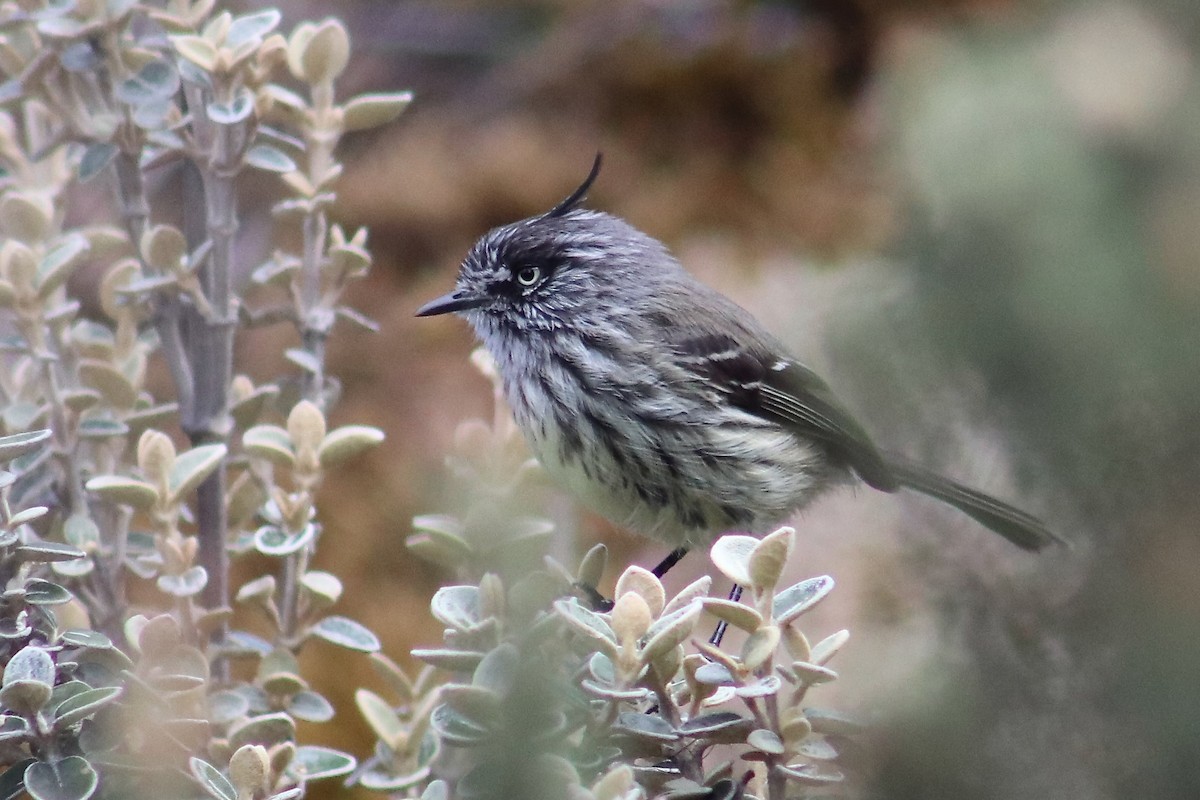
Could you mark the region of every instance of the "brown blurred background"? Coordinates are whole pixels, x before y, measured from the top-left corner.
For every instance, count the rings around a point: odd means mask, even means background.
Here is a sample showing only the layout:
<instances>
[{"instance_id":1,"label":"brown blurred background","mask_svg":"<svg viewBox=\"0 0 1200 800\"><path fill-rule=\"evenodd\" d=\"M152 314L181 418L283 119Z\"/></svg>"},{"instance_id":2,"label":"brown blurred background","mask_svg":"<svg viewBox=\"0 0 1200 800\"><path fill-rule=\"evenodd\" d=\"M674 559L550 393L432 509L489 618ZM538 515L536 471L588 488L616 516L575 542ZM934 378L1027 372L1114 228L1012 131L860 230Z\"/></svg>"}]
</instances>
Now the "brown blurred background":
<instances>
[{"instance_id":1,"label":"brown blurred background","mask_svg":"<svg viewBox=\"0 0 1200 800\"><path fill-rule=\"evenodd\" d=\"M425 602L445 576L404 550L413 514L448 511L444 460L456 423L490 413L489 386L468 364L472 336L461 320L414 320L415 307L448 289L465 250L487 228L545 210L579 183L598 149L607 162L589 201L666 241L690 269L752 310L836 387L882 442L1037 512L1076 544L1074 549L1029 557L950 512L920 500L849 492L821 501L798 520L797 576L832 573L840 586L808 624L816 636L849 627L853 638L834 664L843 677L818 700L874 719L875 730L854 767L874 798L1192 798L1200 796L1200 461L1200 328L1200 6L1179 0L1137 2L596 0L286 3L285 25L335 12L351 29L355 54L342 93L413 89L417 101L394 126L347 141L339 218L369 227L377 266L350 301L383 325L377 336L342 328L332 342L330 369L345 385L333 422L376 424L388 433L383 448L345 468L323 488L321 565L348 584L338 611L369 624L395 659L441 638ZM307 736L366 756L371 742L352 705L355 686L381 688L366 663L319 646L306 653L307 675L342 709L334 722L308 729ZM556 500L550 509L575 535L554 548L571 555L602 539L615 549L609 582L626 562L652 565L663 555ZM697 553L667 583L677 589L707 565Z\"/></svg>"}]
</instances>

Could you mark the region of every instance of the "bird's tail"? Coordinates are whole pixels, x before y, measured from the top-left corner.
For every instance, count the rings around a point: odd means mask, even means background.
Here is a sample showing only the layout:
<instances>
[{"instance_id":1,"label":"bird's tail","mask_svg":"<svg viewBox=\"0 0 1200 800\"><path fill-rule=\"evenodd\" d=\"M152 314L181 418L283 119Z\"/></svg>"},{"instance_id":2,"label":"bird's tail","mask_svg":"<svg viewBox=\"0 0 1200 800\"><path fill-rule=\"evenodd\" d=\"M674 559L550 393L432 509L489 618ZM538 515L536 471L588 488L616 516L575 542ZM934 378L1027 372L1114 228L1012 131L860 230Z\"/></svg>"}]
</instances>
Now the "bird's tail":
<instances>
[{"instance_id":1,"label":"bird's tail","mask_svg":"<svg viewBox=\"0 0 1200 800\"><path fill-rule=\"evenodd\" d=\"M904 459L888 456L888 467L903 487L914 490L950 505L1023 549L1037 551L1053 543L1066 545L1066 541L1051 531L1036 517L989 495L941 476Z\"/></svg>"}]
</instances>

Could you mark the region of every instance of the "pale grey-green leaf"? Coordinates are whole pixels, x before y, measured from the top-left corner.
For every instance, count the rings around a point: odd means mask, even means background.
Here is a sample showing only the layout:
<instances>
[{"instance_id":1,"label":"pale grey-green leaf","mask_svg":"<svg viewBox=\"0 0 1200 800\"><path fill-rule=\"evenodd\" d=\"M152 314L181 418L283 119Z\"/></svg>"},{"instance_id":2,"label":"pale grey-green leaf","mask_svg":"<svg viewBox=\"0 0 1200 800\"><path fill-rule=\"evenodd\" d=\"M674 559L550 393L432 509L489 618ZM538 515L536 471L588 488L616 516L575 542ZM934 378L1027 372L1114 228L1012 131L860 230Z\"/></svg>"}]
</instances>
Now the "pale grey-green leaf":
<instances>
[{"instance_id":1,"label":"pale grey-green leaf","mask_svg":"<svg viewBox=\"0 0 1200 800\"><path fill-rule=\"evenodd\" d=\"M792 621L813 607L834 589L834 580L829 576L818 576L793 585L777 593L773 599L772 612L775 622L780 625L784 625Z\"/></svg>"},{"instance_id":2,"label":"pale grey-green leaf","mask_svg":"<svg viewBox=\"0 0 1200 800\"><path fill-rule=\"evenodd\" d=\"M260 40L267 34L274 30L281 20L281 14L277 9L269 8L264 10L235 17L227 30L225 38L225 45L230 48L236 48L246 42Z\"/></svg>"},{"instance_id":3,"label":"pale grey-green leaf","mask_svg":"<svg viewBox=\"0 0 1200 800\"><path fill-rule=\"evenodd\" d=\"M460 630L467 630L480 623L479 594L479 587L468 585L457 585L439 588L431 600L430 607L432 615L440 622L446 626Z\"/></svg>"},{"instance_id":4,"label":"pale grey-green leaf","mask_svg":"<svg viewBox=\"0 0 1200 800\"><path fill-rule=\"evenodd\" d=\"M9 461L39 448L48 441L52 435L52 431L47 429L33 431L8 435L0 437L0 462Z\"/></svg>"},{"instance_id":5,"label":"pale grey-green leaf","mask_svg":"<svg viewBox=\"0 0 1200 800\"><path fill-rule=\"evenodd\" d=\"M169 479L172 502L179 502L197 488L221 464L227 453L227 449L224 444L199 445L178 455L171 468Z\"/></svg>"},{"instance_id":6,"label":"pale grey-green leaf","mask_svg":"<svg viewBox=\"0 0 1200 800\"><path fill-rule=\"evenodd\" d=\"M105 687L82 691L68 698L58 705L54 712L54 725L60 730L76 723L90 716L104 706L118 698L123 691L121 687Z\"/></svg>"},{"instance_id":7,"label":"pale grey-green leaf","mask_svg":"<svg viewBox=\"0 0 1200 800\"><path fill-rule=\"evenodd\" d=\"M40 682L51 688L55 682L55 667L51 656L47 651L35 645L28 645L19 650L11 658L5 667L3 675L3 686L18 680Z\"/></svg>"},{"instance_id":8,"label":"pale grey-green leaf","mask_svg":"<svg viewBox=\"0 0 1200 800\"><path fill-rule=\"evenodd\" d=\"M285 153L279 149L270 145L262 144L256 144L248 150L245 156L246 164L269 172L284 173L291 172L297 169L296 163Z\"/></svg>"},{"instance_id":9,"label":"pale grey-green leaf","mask_svg":"<svg viewBox=\"0 0 1200 800\"><path fill-rule=\"evenodd\" d=\"M363 652L377 652L381 646L377 636L364 626L353 620L339 616L330 616L321 620L310 629L313 634L334 644L350 649Z\"/></svg>"},{"instance_id":10,"label":"pale grey-green leaf","mask_svg":"<svg viewBox=\"0 0 1200 800\"><path fill-rule=\"evenodd\" d=\"M356 759L351 755L331 748L313 745L305 745L299 747L287 769L287 773L298 780L315 780L339 776L352 772L357 765Z\"/></svg>"},{"instance_id":11,"label":"pale grey-green leaf","mask_svg":"<svg viewBox=\"0 0 1200 800\"><path fill-rule=\"evenodd\" d=\"M196 757L190 757L189 762L190 771L206 792L217 800L237 800L238 796L237 791L228 778L208 762Z\"/></svg>"},{"instance_id":12,"label":"pale grey-green leaf","mask_svg":"<svg viewBox=\"0 0 1200 800\"><path fill-rule=\"evenodd\" d=\"M80 756L73 755L56 761L39 761L31 765L25 773L25 786L30 795L36 800L86 800L95 792L99 780L96 772L87 760Z\"/></svg>"}]
</instances>

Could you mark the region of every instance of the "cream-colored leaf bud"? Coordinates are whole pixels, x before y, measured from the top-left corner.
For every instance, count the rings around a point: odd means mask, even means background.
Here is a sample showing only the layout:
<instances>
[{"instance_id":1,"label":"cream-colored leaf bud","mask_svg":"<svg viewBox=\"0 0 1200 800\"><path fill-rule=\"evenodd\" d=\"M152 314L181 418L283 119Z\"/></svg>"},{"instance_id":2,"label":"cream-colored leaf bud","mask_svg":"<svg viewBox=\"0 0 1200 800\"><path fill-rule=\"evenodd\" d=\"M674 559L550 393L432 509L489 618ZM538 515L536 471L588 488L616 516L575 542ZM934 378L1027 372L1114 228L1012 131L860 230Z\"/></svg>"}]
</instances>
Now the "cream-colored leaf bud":
<instances>
[{"instance_id":1,"label":"cream-colored leaf bud","mask_svg":"<svg viewBox=\"0 0 1200 800\"><path fill-rule=\"evenodd\" d=\"M348 132L372 128L391 122L405 110L414 98L411 91L391 93L365 94L352 99L344 105L343 130Z\"/></svg>"},{"instance_id":2,"label":"cream-colored leaf bud","mask_svg":"<svg viewBox=\"0 0 1200 800\"><path fill-rule=\"evenodd\" d=\"M19 294L30 294L34 291L37 269L37 259L32 249L15 239L9 239L0 246L0 275L10 284L10 288Z\"/></svg>"},{"instance_id":3,"label":"cream-colored leaf bud","mask_svg":"<svg viewBox=\"0 0 1200 800\"><path fill-rule=\"evenodd\" d=\"M235 751L229 762L229 777L238 793L239 800L249 800L265 789L270 770L270 761L266 748L256 744L246 744Z\"/></svg>"},{"instance_id":4,"label":"cream-colored leaf bud","mask_svg":"<svg viewBox=\"0 0 1200 800\"><path fill-rule=\"evenodd\" d=\"M139 439L137 450L137 458L139 467L148 480L164 488L168 484L170 472L176 458L176 449L170 437L159 431L152 429L147 429Z\"/></svg>"},{"instance_id":5,"label":"cream-colored leaf bud","mask_svg":"<svg viewBox=\"0 0 1200 800\"><path fill-rule=\"evenodd\" d=\"M184 57L206 71L211 72L215 70L218 60L218 51L215 45L209 40L203 37L194 35L179 35L169 37L176 50Z\"/></svg>"},{"instance_id":6,"label":"cream-colored leaf bud","mask_svg":"<svg viewBox=\"0 0 1200 800\"><path fill-rule=\"evenodd\" d=\"M344 70L349 60L350 44L348 34L341 22L332 17L316 25L298 55L300 71L298 76L309 83L315 85L335 80ZM293 57L289 46L289 66L292 66Z\"/></svg>"},{"instance_id":7,"label":"cream-colored leaf bud","mask_svg":"<svg viewBox=\"0 0 1200 800\"><path fill-rule=\"evenodd\" d=\"M7 236L29 243L41 241L49 235L53 219L53 206L49 197L43 194L23 191L11 191L4 194L0 201L0 231Z\"/></svg>"},{"instance_id":8,"label":"cream-colored leaf bud","mask_svg":"<svg viewBox=\"0 0 1200 800\"><path fill-rule=\"evenodd\" d=\"M179 269L187 252L186 239L180 230L170 225L160 224L147 229L142 235L140 245L146 262L157 269L174 272Z\"/></svg>"},{"instance_id":9,"label":"cream-colored leaf bud","mask_svg":"<svg viewBox=\"0 0 1200 800\"><path fill-rule=\"evenodd\" d=\"M317 406L309 401L303 400L292 409L287 420L287 430L297 457L297 467L305 471L314 471L318 465L318 449L326 435L326 422L323 414Z\"/></svg>"}]
</instances>

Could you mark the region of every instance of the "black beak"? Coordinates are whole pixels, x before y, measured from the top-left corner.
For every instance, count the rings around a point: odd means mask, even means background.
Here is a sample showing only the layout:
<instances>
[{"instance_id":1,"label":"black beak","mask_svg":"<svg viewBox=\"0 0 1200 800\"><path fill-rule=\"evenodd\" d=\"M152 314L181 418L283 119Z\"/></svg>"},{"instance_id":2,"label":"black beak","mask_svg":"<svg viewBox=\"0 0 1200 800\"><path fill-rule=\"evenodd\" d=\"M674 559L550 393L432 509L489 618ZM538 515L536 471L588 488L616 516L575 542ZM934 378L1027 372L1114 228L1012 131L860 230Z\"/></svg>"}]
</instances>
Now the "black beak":
<instances>
[{"instance_id":1,"label":"black beak","mask_svg":"<svg viewBox=\"0 0 1200 800\"><path fill-rule=\"evenodd\" d=\"M479 307L488 301L487 296L473 296L461 290L457 290L444 296L434 299L417 310L416 316L421 317L440 315Z\"/></svg>"}]
</instances>

